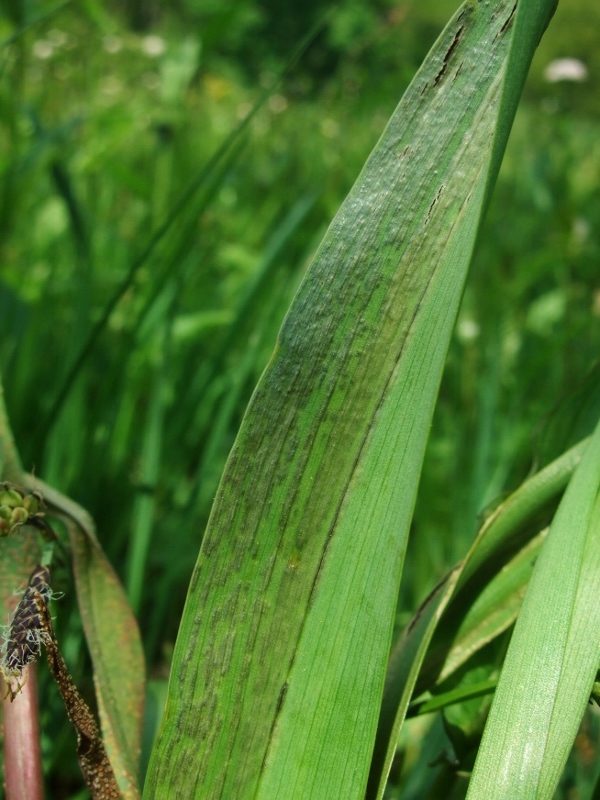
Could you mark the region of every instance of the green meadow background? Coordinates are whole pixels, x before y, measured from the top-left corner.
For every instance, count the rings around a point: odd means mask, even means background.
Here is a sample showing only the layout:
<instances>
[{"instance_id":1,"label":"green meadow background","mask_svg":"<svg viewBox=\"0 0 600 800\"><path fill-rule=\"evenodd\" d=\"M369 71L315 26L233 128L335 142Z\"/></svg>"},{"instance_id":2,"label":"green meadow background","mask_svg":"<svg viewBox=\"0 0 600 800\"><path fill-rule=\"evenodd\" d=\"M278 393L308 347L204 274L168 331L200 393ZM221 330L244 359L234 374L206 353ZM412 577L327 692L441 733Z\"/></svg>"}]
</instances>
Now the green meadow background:
<instances>
[{"instance_id":1,"label":"green meadow background","mask_svg":"<svg viewBox=\"0 0 600 800\"><path fill-rule=\"evenodd\" d=\"M281 321L315 249L423 58L458 4L447 0L344 0L339 4L285 0L202 0L56 3L4 0L0 14L0 367L8 412L24 467L82 504L95 518L101 542L124 583L141 627L149 675L147 749L154 734L187 587L222 469L252 391L271 353ZM538 49L469 279L443 379L419 492L398 608L399 629L447 570L466 553L483 510L582 435L600 407L597 361L600 348L600 6L582 0L564 0ZM42 673L44 756L51 798L85 798L74 755L74 739L50 680ZM74 677L90 697L93 689L78 613L64 575L65 599L56 605L58 633ZM590 715L563 780L562 797L582 797L570 787L592 784L598 770ZM550 82L545 71L553 59L578 58L588 70L587 80ZM433 761L443 749L442 731L433 727L421 754L406 740L405 762ZM411 797L410 779L398 767L391 777Z\"/></svg>"}]
</instances>

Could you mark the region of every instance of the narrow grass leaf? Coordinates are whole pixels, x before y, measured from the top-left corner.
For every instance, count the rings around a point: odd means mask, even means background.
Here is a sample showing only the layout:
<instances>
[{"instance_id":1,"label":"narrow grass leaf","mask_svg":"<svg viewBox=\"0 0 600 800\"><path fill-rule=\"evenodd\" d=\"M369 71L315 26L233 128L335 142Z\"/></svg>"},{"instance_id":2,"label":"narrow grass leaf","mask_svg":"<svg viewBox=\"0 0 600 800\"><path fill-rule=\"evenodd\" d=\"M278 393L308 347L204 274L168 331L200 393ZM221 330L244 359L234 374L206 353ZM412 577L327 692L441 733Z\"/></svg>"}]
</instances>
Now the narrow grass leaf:
<instances>
[{"instance_id":1,"label":"narrow grass leaf","mask_svg":"<svg viewBox=\"0 0 600 800\"><path fill-rule=\"evenodd\" d=\"M533 573L509 648L476 763L468 794L469 800L503 798L552 798L589 698L600 657L600 578L600 428L599 424L564 495Z\"/></svg>"},{"instance_id":2,"label":"narrow grass leaf","mask_svg":"<svg viewBox=\"0 0 600 800\"><path fill-rule=\"evenodd\" d=\"M320 32L326 21L328 14L324 14L313 27L291 55L287 63L272 85L264 89L257 101L247 115L225 139L174 205L160 225L151 233L144 248L132 261L125 277L104 308L100 317L90 329L64 377L47 414L40 424L37 439L42 452L48 433L52 429L98 339L106 328L119 302L133 283L140 270L180 218L199 191L210 184L212 177L249 125L251 121L267 101L274 89L288 74L310 44Z\"/></svg>"},{"instance_id":3,"label":"narrow grass leaf","mask_svg":"<svg viewBox=\"0 0 600 800\"><path fill-rule=\"evenodd\" d=\"M147 571L147 563L156 509L156 501L155 490L159 483L166 399L166 385L173 320L173 311L171 306L165 310L165 318L157 328L160 339L160 352L157 361L148 400L147 418L145 422L143 442L139 468L139 478L144 487L149 487L150 491L139 492L135 502L132 523L132 536L129 552L126 586L131 605L135 614L139 614L144 588L144 577Z\"/></svg>"},{"instance_id":4,"label":"narrow grass leaf","mask_svg":"<svg viewBox=\"0 0 600 800\"><path fill-rule=\"evenodd\" d=\"M497 685L497 680L488 680L467 685L463 685L457 688L421 701L416 701L410 704L407 717L428 714L459 703L491 694L495 689Z\"/></svg>"}]
</instances>

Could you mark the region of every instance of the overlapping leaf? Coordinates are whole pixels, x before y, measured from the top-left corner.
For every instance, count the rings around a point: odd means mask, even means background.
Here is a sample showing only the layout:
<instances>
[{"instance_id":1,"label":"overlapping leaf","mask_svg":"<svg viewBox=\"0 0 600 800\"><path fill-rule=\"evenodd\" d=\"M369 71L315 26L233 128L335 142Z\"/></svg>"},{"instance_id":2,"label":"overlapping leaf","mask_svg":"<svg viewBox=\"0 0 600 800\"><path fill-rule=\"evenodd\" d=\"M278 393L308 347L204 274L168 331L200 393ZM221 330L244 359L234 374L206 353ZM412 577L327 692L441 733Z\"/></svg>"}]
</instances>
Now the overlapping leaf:
<instances>
[{"instance_id":1,"label":"overlapping leaf","mask_svg":"<svg viewBox=\"0 0 600 800\"><path fill-rule=\"evenodd\" d=\"M526 482L487 518L466 557L428 597L393 649L390 659L367 796L381 798L395 751L400 729L418 678L421 691L448 675L476 649L481 647L513 621L531 570L531 546L537 546L536 540L522 546L531 537L530 524L538 519L546 520L545 508L554 506L577 465L587 444L587 440L568 451ZM513 550L518 551L507 574L487 583ZM489 595L499 591L503 593L502 604L494 604Z\"/></svg>"},{"instance_id":2,"label":"overlapping leaf","mask_svg":"<svg viewBox=\"0 0 600 800\"><path fill-rule=\"evenodd\" d=\"M553 522L546 542L537 561L510 644L469 788L468 798L537 798L552 798L590 695L600 658L600 613L598 599L600 592L600 423L586 450L581 464L570 483Z\"/></svg>"},{"instance_id":3,"label":"overlapping leaf","mask_svg":"<svg viewBox=\"0 0 600 800\"><path fill-rule=\"evenodd\" d=\"M138 779L145 683L145 667L139 632L123 588L97 540L92 520L82 508L36 478L26 476L27 485L42 492L50 513L64 522L69 535L78 601L84 629L94 668L94 677L104 739L109 756L124 798L132 800L139 796Z\"/></svg>"}]
</instances>

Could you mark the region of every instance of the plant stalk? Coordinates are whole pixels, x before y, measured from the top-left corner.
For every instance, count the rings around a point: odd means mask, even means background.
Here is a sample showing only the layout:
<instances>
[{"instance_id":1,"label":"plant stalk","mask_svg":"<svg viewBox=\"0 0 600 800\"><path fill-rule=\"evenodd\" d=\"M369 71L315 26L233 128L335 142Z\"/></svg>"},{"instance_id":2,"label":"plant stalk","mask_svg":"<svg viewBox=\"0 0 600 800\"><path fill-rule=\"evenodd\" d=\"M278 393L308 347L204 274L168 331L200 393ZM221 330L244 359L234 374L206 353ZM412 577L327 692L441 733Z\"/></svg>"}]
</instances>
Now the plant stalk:
<instances>
[{"instance_id":1,"label":"plant stalk","mask_svg":"<svg viewBox=\"0 0 600 800\"><path fill-rule=\"evenodd\" d=\"M24 675L25 680L21 690L11 703L7 691L5 680L0 677L0 688L4 696L2 708L3 716L4 763L6 800L44 800L43 778L41 764L40 738L37 695L37 664L33 663L28 666Z\"/></svg>"}]
</instances>

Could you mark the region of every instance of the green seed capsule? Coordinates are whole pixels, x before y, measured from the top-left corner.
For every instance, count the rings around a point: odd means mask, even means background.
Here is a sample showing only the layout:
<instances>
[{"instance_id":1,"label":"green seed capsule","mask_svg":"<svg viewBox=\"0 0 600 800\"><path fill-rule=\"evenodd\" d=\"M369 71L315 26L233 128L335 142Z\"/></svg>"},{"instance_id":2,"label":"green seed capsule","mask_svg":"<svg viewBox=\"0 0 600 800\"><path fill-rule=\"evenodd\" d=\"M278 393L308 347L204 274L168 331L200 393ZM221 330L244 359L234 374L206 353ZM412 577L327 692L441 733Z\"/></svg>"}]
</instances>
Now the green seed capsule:
<instances>
[{"instance_id":1,"label":"green seed capsule","mask_svg":"<svg viewBox=\"0 0 600 800\"><path fill-rule=\"evenodd\" d=\"M12 525L20 525L24 523L29 519L29 515L25 508L21 507L13 509L12 513L11 518Z\"/></svg>"},{"instance_id":2,"label":"green seed capsule","mask_svg":"<svg viewBox=\"0 0 600 800\"><path fill-rule=\"evenodd\" d=\"M35 495L28 495L23 498L22 504L24 509L28 512L29 516L34 516L38 512L39 508L39 501Z\"/></svg>"},{"instance_id":3,"label":"green seed capsule","mask_svg":"<svg viewBox=\"0 0 600 800\"><path fill-rule=\"evenodd\" d=\"M22 506L23 502L23 498L21 494L15 490L11 489L5 489L0 495L0 505L6 505L13 508Z\"/></svg>"}]
</instances>

